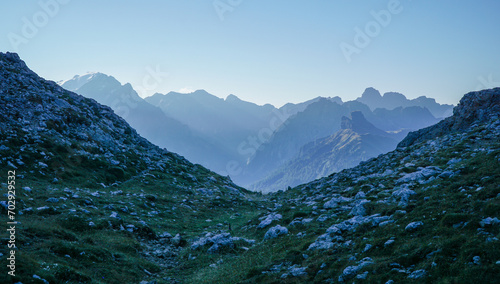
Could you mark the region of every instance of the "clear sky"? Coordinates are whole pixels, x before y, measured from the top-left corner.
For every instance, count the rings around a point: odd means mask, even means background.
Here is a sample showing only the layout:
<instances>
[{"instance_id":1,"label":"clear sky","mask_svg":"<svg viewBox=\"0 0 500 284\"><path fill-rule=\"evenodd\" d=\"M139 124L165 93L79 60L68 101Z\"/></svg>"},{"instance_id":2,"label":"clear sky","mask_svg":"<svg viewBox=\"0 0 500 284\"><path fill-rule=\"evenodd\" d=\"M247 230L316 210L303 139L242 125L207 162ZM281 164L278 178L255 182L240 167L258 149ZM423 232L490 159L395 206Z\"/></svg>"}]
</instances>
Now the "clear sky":
<instances>
[{"instance_id":1,"label":"clear sky","mask_svg":"<svg viewBox=\"0 0 500 284\"><path fill-rule=\"evenodd\" d=\"M202 89L223 98L230 94L260 104L269 103L280 106L287 102L300 102L319 96L340 96L345 100L356 99L366 87L374 87L382 92L399 91L411 99L423 95L436 98L438 102L456 104L463 94L472 90L500 86L500 0L443 0L439 1L383 0L372 1L346 0L318 0L314 1L282 0L191 0L187 1L73 0L41 0L37 1L3 1L0 5L0 51L17 51L31 68L41 76L54 81L62 80L91 71L102 72L113 76L123 83L130 82L144 96L155 92L184 91Z\"/></svg>"}]
</instances>

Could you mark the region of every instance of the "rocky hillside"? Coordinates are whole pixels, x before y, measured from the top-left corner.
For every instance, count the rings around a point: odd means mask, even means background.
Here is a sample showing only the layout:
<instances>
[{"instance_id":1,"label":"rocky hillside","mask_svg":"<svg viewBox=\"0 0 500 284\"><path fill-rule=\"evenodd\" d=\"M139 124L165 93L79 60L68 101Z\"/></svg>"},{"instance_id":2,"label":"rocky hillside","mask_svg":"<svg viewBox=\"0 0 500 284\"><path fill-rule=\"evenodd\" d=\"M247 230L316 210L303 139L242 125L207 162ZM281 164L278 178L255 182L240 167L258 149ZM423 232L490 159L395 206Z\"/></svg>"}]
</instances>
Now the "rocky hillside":
<instances>
[{"instance_id":1,"label":"rocky hillside","mask_svg":"<svg viewBox=\"0 0 500 284\"><path fill-rule=\"evenodd\" d=\"M2 191L7 194L7 170L15 171L16 183L17 248L17 277L11 278L4 272L0 277L0 282L44 283L31 276L36 275L52 283L72 282L91 283L137 283L166 268L177 266L176 257L188 238L196 236L206 228L231 219L235 223L246 214L254 214L259 211L255 203L249 204L247 191L233 184L229 178L220 176L175 154L155 146L142 137L108 107L64 89L53 82L42 79L29 69L16 53L0 53L0 162L0 168L6 180L1 185ZM2 239L0 256L3 262L8 255L6 239ZM0 209L6 217L8 206L6 198L1 201Z\"/></svg>"},{"instance_id":2,"label":"rocky hillside","mask_svg":"<svg viewBox=\"0 0 500 284\"><path fill-rule=\"evenodd\" d=\"M456 108L454 116L435 126L412 134L394 151L362 163L358 166L272 196L276 207L260 218L273 220L270 231L282 232L275 240L257 245L262 252L244 263L256 263L254 269L240 278L260 282L317 283L497 283L500 270L500 160L500 131L499 108L500 88L466 94ZM248 225L248 230L261 228L258 219Z\"/></svg>"}]
</instances>

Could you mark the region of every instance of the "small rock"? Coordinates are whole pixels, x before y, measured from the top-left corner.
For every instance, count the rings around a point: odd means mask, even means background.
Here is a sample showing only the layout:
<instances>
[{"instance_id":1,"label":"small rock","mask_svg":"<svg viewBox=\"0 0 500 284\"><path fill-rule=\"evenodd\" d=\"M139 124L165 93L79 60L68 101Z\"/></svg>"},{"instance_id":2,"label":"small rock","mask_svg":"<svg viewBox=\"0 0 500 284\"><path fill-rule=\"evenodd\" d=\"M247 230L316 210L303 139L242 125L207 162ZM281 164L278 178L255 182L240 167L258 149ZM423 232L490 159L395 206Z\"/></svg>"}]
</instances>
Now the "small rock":
<instances>
[{"instance_id":1,"label":"small rock","mask_svg":"<svg viewBox=\"0 0 500 284\"><path fill-rule=\"evenodd\" d=\"M479 222L479 223L481 227L485 227L492 226L500 224L500 220L496 217L494 218L488 217Z\"/></svg>"},{"instance_id":2,"label":"small rock","mask_svg":"<svg viewBox=\"0 0 500 284\"><path fill-rule=\"evenodd\" d=\"M297 277L298 277L302 276L307 275L306 268L307 267L297 267L293 266L289 268L289 272L292 276Z\"/></svg>"},{"instance_id":3,"label":"small rock","mask_svg":"<svg viewBox=\"0 0 500 284\"><path fill-rule=\"evenodd\" d=\"M364 250L363 248L363 252L366 252L370 250L373 246L370 244L366 244Z\"/></svg>"},{"instance_id":4,"label":"small rock","mask_svg":"<svg viewBox=\"0 0 500 284\"><path fill-rule=\"evenodd\" d=\"M44 279L43 279L39 276L35 274L32 276L32 277L36 279L41 280L43 283L48 284L50 283L46 280Z\"/></svg>"},{"instance_id":5,"label":"small rock","mask_svg":"<svg viewBox=\"0 0 500 284\"><path fill-rule=\"evenodd\" d=\"M384 243L385 248L386 247L391 245L396 241L391 239L387 241Z\"/></svg>"},{"instance_id":6,"label":"small rock","mask_svg":"<svg viewBox=\"0 0 500 284\"><path fill-rule=\"evenodd\" d=\"M357 275L356 278L359 279L366 279L366 278L368 275L368 271L364 271L366 272Z\"/></svg>"},{"instance_id":7,"label":"small rock","mask_svg":"<svg viewBox=\"0 0 500 284\"><path fill-rule=\"evenodd\" d=\"M176 246L180 246L182 239L182 238L180 234L176 234L175 237L172 238L171 243Z\"/></svg>"},{"instance_id":8,"label":"small rock","mask_svg":"<svg viewBox=\"0 0 500 284\"><path fill-rule=\"evenodd\" d=\"M423 222L419 221L415 222L412 222L408 224L405 228L405 231L411 232L415 231L423 226Z\"/></svg>"},{"instance_id":9,"label":"small rock","mask_svg":"<svg viewBox=\"0 0 500 284\"><path fill-rule=\"evenodd\" d=\"M50 197L52 198L48 198L46 201L46 202L53 203L57 203L60 201L58 200L60 199L56 198Z\"/></svg>"},{"instance_id":10,"label":"small rock","mask_svg":"<svg viewBox=\"0 0 500 284\"><path fill-rule=\"evenodd\" d=\"M109 217L111 218L120 219L122 218L118 215L118 213L113 211Z\"/></svg>"},{"instance_id":11,"label":"small rock","mask_svg":"<svg viewBox=\"0 0 500 284\"><path fill-rule=\"evenodd\" d=\"M356 275L359 269L358 266L347 266L343 271L342 275L339 276L339 282L343 282L352 278Z\"/></svg>"},{"instance_id":12,"label":"small rock","mask_svg":"<svg viewBox=\"0 0 500 284\"><path fill-rule=\"evenodd\" d=\"M422 269L418 270L417 270L411 273L408 277L410 279L420 279L425 277L427 273L426 274L426 270Z\"/></svg>"},{"instance_id":13,"label":"small rock","mask_svg":"<svg viewBox=\"0 0 500 284\"><path fill-rule=\"evenodd\" d=\"M480 256L474 256L473 259L473 263L477 265L480 265L481 264L481 260Z\"/></svg>"},{"instance_id":14,"label":"small rock","mask_svg":"<svg viewBox=\"0 0 500 284\"><path fill-rule=\"evenodd\" d=\"M267 215L261 222L257 227L258 228L264 228L271 224L273 221L282 219L282 215L280 214L274 213L270 213L272 214Z\"/></svg>"}]
</instances>

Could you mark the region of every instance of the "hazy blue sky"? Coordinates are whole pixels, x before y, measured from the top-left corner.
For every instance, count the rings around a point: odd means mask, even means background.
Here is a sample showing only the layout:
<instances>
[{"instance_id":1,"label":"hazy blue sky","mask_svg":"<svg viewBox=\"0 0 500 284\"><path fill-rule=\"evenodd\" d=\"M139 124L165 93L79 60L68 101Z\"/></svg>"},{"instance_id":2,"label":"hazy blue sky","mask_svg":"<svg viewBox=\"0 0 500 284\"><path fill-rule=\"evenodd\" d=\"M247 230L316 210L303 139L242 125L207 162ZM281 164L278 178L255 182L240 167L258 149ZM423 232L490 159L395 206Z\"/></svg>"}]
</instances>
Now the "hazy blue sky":
<instances>
[{"instance_id":1,"label":"hazy blue sky","mask_svg":"<svg viewBox=\"0 0 500 284\"><path fill-rule=\"evenodd\" d=\"M99 1L42 0L38 1L2 1L0 13L0 51L17 51L32 69L45 78L57 81L90 71L97 71L112 75L123 83L128 82L147 93L202 89L220 97L234 94L243 99L261 104L268 103L280 106L286 102L299 102L318 96L341 96L344 100L355 99L366 87L373 86L382 92L397 91L411 98L423 95L434 97L440 102L456 104L461 96L468 91L500 85L500 0L392 1L319 0L315 1L276 0L140 1L113 0ZM156 68L160 73L156 80L149 73ZM369 42L359 34L360 29L368 37ZM50 3L45 8L39 3Z\"/></svg>"}]
</instances>

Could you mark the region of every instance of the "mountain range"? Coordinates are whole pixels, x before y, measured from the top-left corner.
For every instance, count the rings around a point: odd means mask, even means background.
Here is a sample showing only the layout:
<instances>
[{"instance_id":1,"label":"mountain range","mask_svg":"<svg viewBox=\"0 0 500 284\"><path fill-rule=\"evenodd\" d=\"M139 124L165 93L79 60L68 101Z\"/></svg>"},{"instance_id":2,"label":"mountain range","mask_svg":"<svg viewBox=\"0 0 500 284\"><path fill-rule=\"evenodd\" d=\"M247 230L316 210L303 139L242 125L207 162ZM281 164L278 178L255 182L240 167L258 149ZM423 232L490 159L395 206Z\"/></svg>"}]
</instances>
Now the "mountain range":
<instances>
[{"instance_id":1,"label":"mountain range","mask_svg":"<svg viewBox=\"0 0 500 284\"><path fill-rule=\"evenodd\" d=\"M203 90L199 90L187 94L172 92L165 94L157 93L142 100L129 84L123 85L111 76L99 73L92 73L81 76L76 76L69 80L58 82L61 86L109 106L119 115L126 119L139 133L159 146L183 155L189 160L207 167L223 175L229 175L233 181L240 185L265 191L278 188L277 184L267 188L252 185L264 179L268 181L260 184L269 184L268 180L276 180L270 175L300 155L313 156L304 146L317 140L331 136L340 130L341 119L354 111L361 111L368 121L381 130L394 133L394 139L399 141L410 131L429 126L439 121L428 108L434 109L436 116L448 115L452 106L437 104L434 100L423 97L413 100L407 100L403 95L385 94L383 98L378 91L372 88L367 88L361 97L354 101L345 102L339 97L324 98L320 97L298 104L290 103L278 108L269 104L261 106L240 99L233 94L224 99L219 98ZM327 172L314 167L317 171L309 177L320 177ZM391 149L394 143L389 143L385 149ZM358 161L345 156L347 160ZM337 147L329 143L332 149ZM373 157L367 154L366 158Z\"/></svg>"},{"instance_id":2,"label":"mountain range","mask_svg":"<svg viewBox=\"0 0 500 284\"><path fill-rule=\"evenodd\" d=\"M266 179L265 184L269 184L268 180L275 180L273 172L290 162L299 155L313 157L314 153L305 153L312 148L307 147L301 150L301 148L320 139L329 137L341 129L342 118L354 111L360 111L366 119L382 130L393 132L393 139L400 141L409 131L419 129L433 124L440 120L433 117L426 108L418 107L401 107L391 110L377 109L373 112L365 105L357 101L346 102L341 105L335 102L320 100L307 107L304 111L289 118L284 125L274 133L269 141L261 146L255 155L249 162L242 175L233 177L234 181L245 186L269 191L271 188L262 188L262 182L255 186L251 185L257 180ZM313 167L316 172L309 175L318 177L326 173L319 168ZM389 149L394 146L392 142L383 148ZM346 156L346 166L349 160L359 161ZM335 147L332 143L328 143L332 152ZM374 156L365 156L369 159ZM334 169L342 169L340 166ZM375 151L370 153L374 155Z\"/></svg>"},{"instance_id":3,"label":"mountain range","mask_svg":"<svg viewBox=\"0 0 500 284\"><path fill-rule=\"evenodd\" d=\"M343 116L341 119L341 129L332 135L307 144L300 149L299 154L281 167L273 172L267 177L248 188L255 191L270 192L286 189L288 187L294 187L348 168L354 167L361 162L377 156L384 153L394 150L400 139L397 134L390 134L375 127L374 125L367 121L361 111L355 111L351 113L351 118Z\"/></svg>"},{"instance_id":4,"label":"mountain range","mask_svg":"<svg viewBox=\"0 0 500 284\"><path fill-rule=\"evenodd\" d=\"M427 108L435 118L444 118L452 115L452 105L440 104L436 103L435 99L423 96L410 100L406 98L403 94L395 92L387 92L382 96L379 91L373 88L367 88L363 93L361 97L357 98L357 100L369 106L373 110L378 108L382 108L390 110L394 109L398 107L403 107L418 106Z\"/></svg>"}]
</instances>

